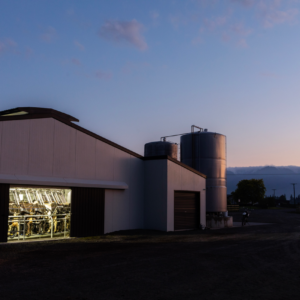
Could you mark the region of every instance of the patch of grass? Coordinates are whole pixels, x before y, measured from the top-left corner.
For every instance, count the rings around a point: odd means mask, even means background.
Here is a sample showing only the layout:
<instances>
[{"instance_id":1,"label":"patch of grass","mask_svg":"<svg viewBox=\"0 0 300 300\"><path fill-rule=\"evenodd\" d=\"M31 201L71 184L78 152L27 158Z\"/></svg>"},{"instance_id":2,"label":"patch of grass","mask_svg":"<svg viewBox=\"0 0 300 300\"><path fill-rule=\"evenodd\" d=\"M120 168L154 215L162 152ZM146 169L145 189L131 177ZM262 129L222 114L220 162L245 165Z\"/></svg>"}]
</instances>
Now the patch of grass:
<instances>
[{"instance_id":1,"label":"patch of grass","mask_svg":"<svg viewBox=\"0 0 300 300\"><path fill-rule=\"evenodd\" d=\"M239 210L240 208L240 210L247 209L257 209L260 207L254 206L240 206Z\"/></svg>"},{"instance_id":2,"label":"patch of grass","mask_svg":"<svg viewBox=\"0 0 300 300\"><path fill-rule=\"evenodd\" d=\"M282 207L268 207L268 209L276 210L281 209L285 209Z\"/></svg>"}]
</instances>

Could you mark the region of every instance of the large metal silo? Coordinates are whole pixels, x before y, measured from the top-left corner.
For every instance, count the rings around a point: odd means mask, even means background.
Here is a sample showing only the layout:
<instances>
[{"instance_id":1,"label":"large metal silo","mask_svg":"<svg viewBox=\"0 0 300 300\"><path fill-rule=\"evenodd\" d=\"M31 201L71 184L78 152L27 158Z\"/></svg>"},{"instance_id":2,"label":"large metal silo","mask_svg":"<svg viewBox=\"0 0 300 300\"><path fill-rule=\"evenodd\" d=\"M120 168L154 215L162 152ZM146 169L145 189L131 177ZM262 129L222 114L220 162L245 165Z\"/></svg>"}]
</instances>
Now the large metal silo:
<instances>
[{"instance_id":1,"label":"large metal silo","mask_svg":"<svg viewBox=\"0 0 300 300\"><path fill-rule=\"evenodd\" d=\"M206 208L207 212L223 212L227 211L227 199L226 176L226 136L217 133L204 131L194 132L187 134L181 136L181 143L180 147L181 153L181 162L199 171L207 176L206 183Z\"/></svg>"},{"instance_id":2,"label":"large metal silo","mask_svg":"<svg viewBox=\"0 0 300 300\"><path fill-rule=\"evenodd\" d=\"M177 160L178 159L177 154L178 156L178 146L176 143L172 143L167 141L155 141L157 142L152 142L145 144L144 151L144 156L147 157L160 156L167 155Z\"/></svg>"}]
</instances>

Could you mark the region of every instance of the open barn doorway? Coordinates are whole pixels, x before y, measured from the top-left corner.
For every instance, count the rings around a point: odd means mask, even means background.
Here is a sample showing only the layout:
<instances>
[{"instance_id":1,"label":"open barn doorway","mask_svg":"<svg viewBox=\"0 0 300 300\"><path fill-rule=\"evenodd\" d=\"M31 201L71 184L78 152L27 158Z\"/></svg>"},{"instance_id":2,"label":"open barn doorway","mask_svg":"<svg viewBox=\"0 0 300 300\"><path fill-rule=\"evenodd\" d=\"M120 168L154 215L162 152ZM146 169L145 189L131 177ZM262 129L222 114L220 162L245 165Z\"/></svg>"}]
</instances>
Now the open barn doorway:
<instances>
[{"instance_id":1,"label":"open barn doorway","mask_svg":"<svg viewBox=\"0 0 300 300\"><path fill-rule=\"evenodd\" d=\"M9 193L9 204L8 227L7 241L30 240L39 238L65 238L70 236L71 212L71 189L63 188L35 187L10 186Z\"/></svg>"}]
</instances>

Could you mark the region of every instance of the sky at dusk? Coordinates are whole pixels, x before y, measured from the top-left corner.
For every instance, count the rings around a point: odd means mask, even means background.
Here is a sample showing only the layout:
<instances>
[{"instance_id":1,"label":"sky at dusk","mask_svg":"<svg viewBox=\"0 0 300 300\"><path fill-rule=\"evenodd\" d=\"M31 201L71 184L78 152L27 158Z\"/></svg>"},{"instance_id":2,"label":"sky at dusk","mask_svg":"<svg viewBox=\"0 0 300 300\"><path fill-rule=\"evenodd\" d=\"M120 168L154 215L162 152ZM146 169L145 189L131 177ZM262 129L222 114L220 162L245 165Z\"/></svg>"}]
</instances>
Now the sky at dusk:
<instances>
[{"instance_id":1,"label":"sky at dusk","mask_svg":"<svg viewBox=\"0 0 300 300\"><path fill-rule=\"evenodd\" d=\"M25 0L0 0L0 110L24 106L45 107L61 111L80 119L79 125L142 155L145 143L159 140L161 136L189 132L192 124L227 135L227 165L231 167L266 165L300 165L300 1L296 0L108 0ZM178 143L177 137L169 140Z\"/></svg>"}]
</instances>

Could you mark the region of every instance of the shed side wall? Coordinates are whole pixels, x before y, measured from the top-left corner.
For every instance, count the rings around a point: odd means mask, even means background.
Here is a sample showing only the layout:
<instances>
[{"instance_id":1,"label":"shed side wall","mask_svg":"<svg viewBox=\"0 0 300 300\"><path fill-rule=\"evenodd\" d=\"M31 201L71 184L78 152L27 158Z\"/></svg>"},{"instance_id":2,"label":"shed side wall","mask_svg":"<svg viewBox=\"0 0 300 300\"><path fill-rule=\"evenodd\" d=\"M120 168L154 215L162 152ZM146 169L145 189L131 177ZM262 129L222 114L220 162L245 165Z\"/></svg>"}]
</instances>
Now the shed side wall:
<instances>
[{"instance_id":1,"label":"shed side wall","mask_svg":"<svg viewBox=\"0 0 300 300\"><path fill-rule=\"evenodd\" d=\"M104 233L107 233L120 230L139 229L144 228L144 162L139 159L135 159L135 157L130 155L129 160L119 152L117 153L118 159L116 160L116 164L114 168L115 180L124 176L128 176L128 181L129 189L124 191L112 190L106 190L105 195L105 220ZM120 174L123 170L127 174ZM122 170L118 169L122 167ZM121 150L115 149L119 151Z\"/></svg>"},{"instance_id":2,"label":"shed side wall","mask_svg":"<svg viewBox=\"0 0 300 300\"><path fill-rule=\"evenodd\" d=\"M24 120L0 121L0 174L18 174L33 176L68 178L79 179L117 181L125 182L129 186L129 190L115 191L105 191L108 195L105 201L105 233L119 230L143 228L144 224L144 187L144 163L141 159L136 157L58 121L51 119L38 119Z\"/></svg>"},{"instance_id":3,"label":"shed side wall","mask_svg":"<svg viewBox=\"0 0 300 300\"><path fill-rule=\"evenodd\" d=\"M152 229L164 231L167 231L167 171L167 160L150 160L145 162L145 229Z\"/></svg>"},{"instance_id":4,"label":"shed side wall","mask_svg":"<svg viewBox=\"0 0 300 300\"><path fill-rule=\"evenodd\" d=\"M177 189L177 191L191 191L200 192L200 223L202 226L206 226L206 195L205 191L206 179L168 160L167 163L167 178L168 182L167 195L167 231L174 231L174 193Z\"/></svg>"}]
</instances>

